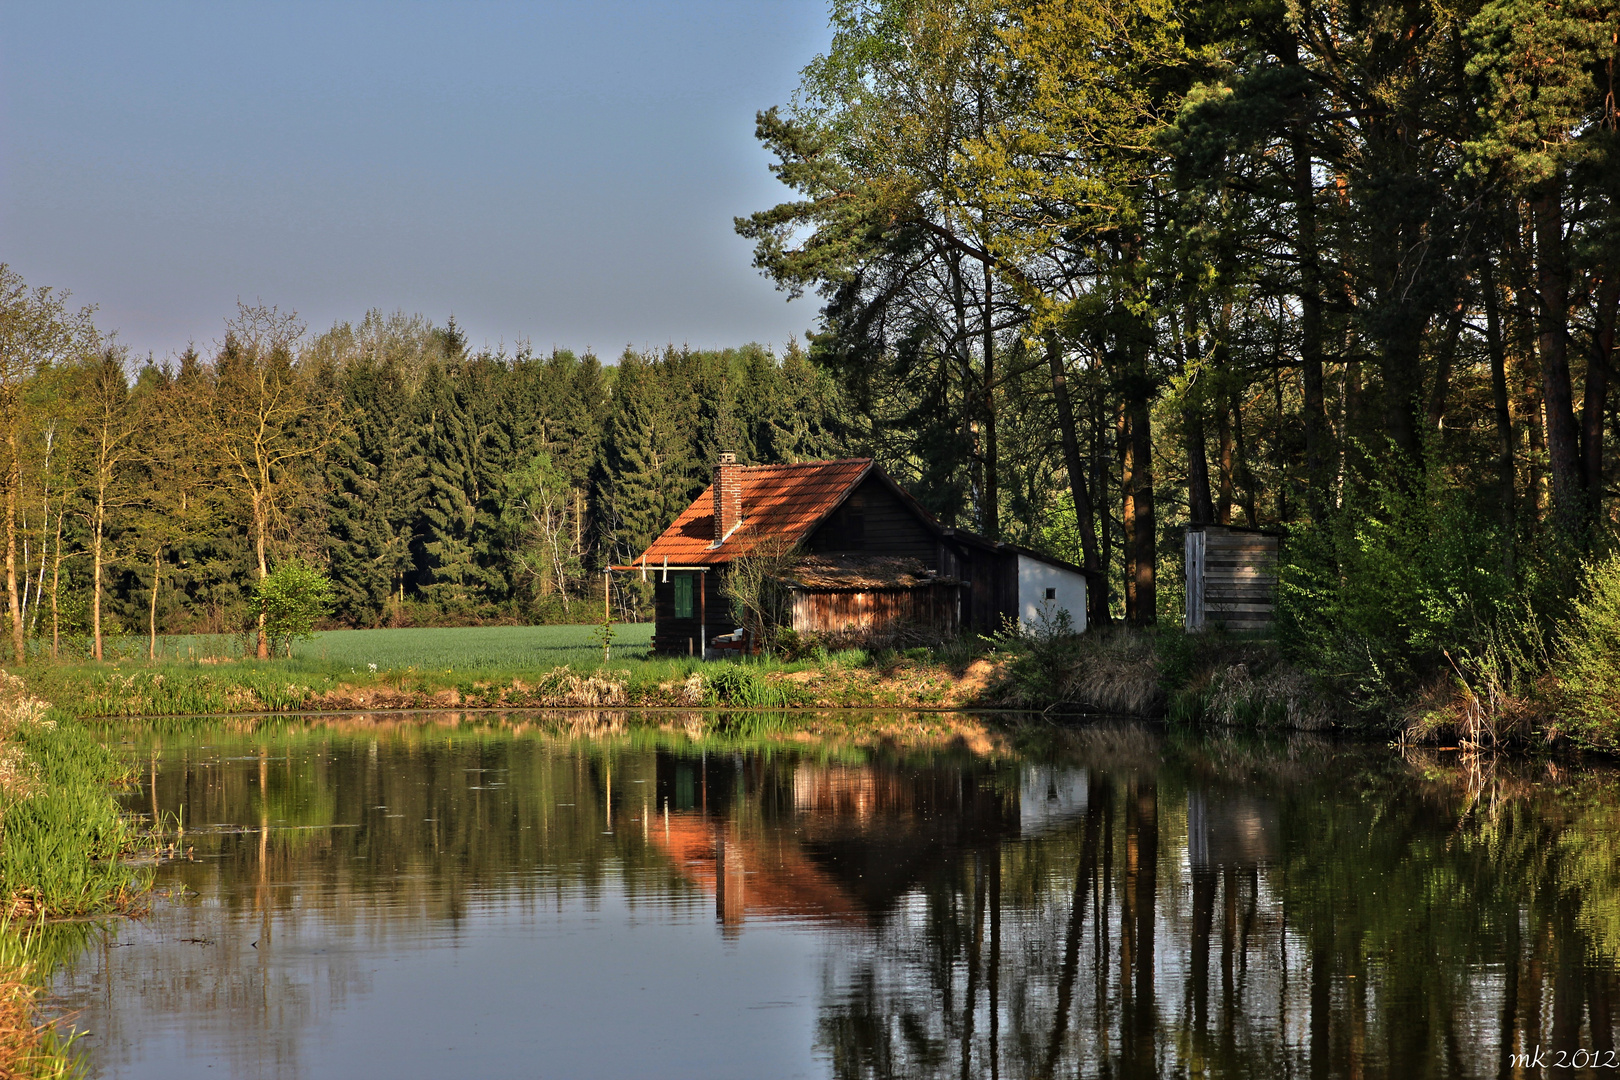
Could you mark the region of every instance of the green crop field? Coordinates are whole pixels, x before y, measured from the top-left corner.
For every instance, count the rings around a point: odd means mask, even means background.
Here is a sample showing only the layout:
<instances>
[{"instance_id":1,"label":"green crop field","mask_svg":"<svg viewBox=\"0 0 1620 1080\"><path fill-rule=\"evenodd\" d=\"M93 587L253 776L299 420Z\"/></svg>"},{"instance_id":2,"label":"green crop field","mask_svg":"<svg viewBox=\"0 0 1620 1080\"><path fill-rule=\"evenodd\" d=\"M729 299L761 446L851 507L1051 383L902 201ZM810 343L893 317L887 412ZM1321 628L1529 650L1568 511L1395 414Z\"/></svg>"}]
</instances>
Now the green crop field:
<instances>
[{"instance_id":1,"label":"green crop field","mask_svg":"<svg viewBox=\"0 0 1620 1080\"><path fill-rule=\"evenodd\" d=\"M325 631L294 645L295 661L313 661L329 668L352 668L357 672L375 670L519 670L569 665L586 668L600 663L602 656L595 625L555 625L526 627L506 626ZM194 635L159 639L164 660L184 660L215 656L240 657L244 641L234 636ZM613 625L613 661L627 661L647 658L653 629L652 623ZM145 657L143 640L136 656Z\"/></svg>"}]
</instances>

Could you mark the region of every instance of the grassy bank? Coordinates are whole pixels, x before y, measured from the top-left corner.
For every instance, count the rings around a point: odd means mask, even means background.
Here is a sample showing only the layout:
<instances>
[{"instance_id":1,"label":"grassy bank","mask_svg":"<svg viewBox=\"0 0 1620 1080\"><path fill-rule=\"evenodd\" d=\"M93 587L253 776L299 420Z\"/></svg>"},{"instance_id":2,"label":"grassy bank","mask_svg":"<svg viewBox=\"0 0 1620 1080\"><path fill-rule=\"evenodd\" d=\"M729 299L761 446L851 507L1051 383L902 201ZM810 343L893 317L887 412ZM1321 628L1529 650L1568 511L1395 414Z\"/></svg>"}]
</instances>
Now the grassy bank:
<instances>
[{"instance_id":1,"label":"grassy bank","mask_svg":"<svg viewBox=\"0 0 1620 1080\"><path fill-rule=\"evenodd\" d=\"M36 695L70 705L76 716L104 718L229 713L440 708L665 707L818 708L956 708L978 703L989 669L971 648L869 653L853 650L791 661L769 658L711 662L648 657L649 626L615 627L615 646L605 665L591 626L508 627L330 632L296 645L293 657L262 661L242 658L238 640L230 638L168 639L159 662L128 656L104 662L34 663L23 671Z\"/></svg>"},{"instance_id":2,"label":"grassy bank","mask_svg":"<svg viewBox=\"0 0 1620 1080\"><path fill-rule=\"evenodd\" d=\"M232 638L168 639L159 662L127 657L104 663L33 664L24 673L36 695L66 703L81 717L120 718L263 712L567 708L929 709L1000 708L1054 712L1092 712L1257 726L1326 727L1336 719L1314 681L1280 661L1274 642L1113 628L1080 636L1036 633L962 642L938 649L823 652L797 661L766 657L716 662L648 656L648 626L615 627L618 644L605 665L591 626L507 627L329 632L296 646L293 657L266 661L241 658L242 642Z\"/></svg>"},{"instance_id":3,"label":"grassy bank","mask_svg":"<svg viewBox=\"0 0 1620 1080\"><path fill-rule=\"evenodd\" d=\"M0 1076L55 1077L74 1074L75 1067L68 1050L52 1029L39 1025L35 1007L40 987L61 958L81 945L89 930L85 923L72 924L65 935L49 919L125 909L141 895L145 878L116 861L132 844L132 837L112 795L112 787L125 777L125 765L95 736L71 716L30 694L21 679L0 671L0 896L6 908L0 915Z\"/></svg>"}]
</instances>

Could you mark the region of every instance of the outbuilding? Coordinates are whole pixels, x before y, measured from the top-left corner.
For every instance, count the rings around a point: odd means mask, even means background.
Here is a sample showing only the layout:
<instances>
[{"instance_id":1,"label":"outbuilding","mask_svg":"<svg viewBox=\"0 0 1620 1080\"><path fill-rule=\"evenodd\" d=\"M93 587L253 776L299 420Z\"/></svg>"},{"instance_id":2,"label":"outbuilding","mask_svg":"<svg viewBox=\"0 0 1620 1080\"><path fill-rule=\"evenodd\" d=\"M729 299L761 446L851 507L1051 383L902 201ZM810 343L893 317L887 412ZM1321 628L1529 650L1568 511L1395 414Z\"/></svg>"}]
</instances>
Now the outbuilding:
<instances>
[{"instance_id":1,"label":"outbuilding","mask_svg":"<svg viewBox=\"0 0 1620 1080\"><path fill-rule=\"evenodd\" d=\"M1217 626L1230 630L1265 632L1273 628L1280 538L1275 532L1211 524L1188 525L1185 540L1186 605L1184 626L1187 631L1198 632Z\"/></svg>"}]
</instances>

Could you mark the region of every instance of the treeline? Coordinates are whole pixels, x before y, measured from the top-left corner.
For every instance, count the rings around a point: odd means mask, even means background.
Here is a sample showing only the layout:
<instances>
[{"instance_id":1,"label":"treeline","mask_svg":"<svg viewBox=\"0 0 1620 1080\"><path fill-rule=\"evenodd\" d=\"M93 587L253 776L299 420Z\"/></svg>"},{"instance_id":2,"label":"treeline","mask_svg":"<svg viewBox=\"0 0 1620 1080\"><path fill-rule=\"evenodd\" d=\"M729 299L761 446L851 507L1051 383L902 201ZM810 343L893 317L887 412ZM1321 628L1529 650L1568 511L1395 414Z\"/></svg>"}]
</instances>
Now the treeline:
<instances>
[{"instance_id":1,"label":"treeline","mask_svg":"<svg viewBox=\"0 0 1620 1080\"><path fill-rule=\"evenodd\" d=\"M1119 612L1138 626L1179 617L1180 536L1187 522L1282 528L1288 534L1283 629L1301 658L1371 702L1463 662L1525 668L1579 589L1580 565L1612 542L1619 424L1610 389L1620 270L1620 166L1616 87L1620 7L1582 0L1318 3L1133 0L834 0L832 47L807 67L792 107L759 114L758 135L798 199L737 220L762 270L788 292L816 291L825 304L809 350L869 417L881 456L910 464L928 499L992 537L1033 529L1094 572L1092 623Z\"/></svg>"},{"instance_id":2,"label":"treeline","mask_svg":"<svg viewBox=\"0 0 1620 1080\"><path fill-rule=\"evenodd\" d=\"M0 421L3 432L8 654L101 655L108 634L240 631L252 646L256 616L254 585L281 564L298 563L323 571L332 581L338 624L361 626L595 619L601 611L601 566L630 560L704 488L718 447L732 448L746 461L790 461L836 453L850 429L838 389L793 345L780 358L757 346L721 351L627 352L612 366L588 354L472 351L455 324L375 312L312 337L292 314L243 305L207 353L192 349L169 363L135 363L59 292L31 286L0 266ZM623 582L613 592L617 618L637 618L647 598L637 582Z\"/></svg>"}]
</instances>

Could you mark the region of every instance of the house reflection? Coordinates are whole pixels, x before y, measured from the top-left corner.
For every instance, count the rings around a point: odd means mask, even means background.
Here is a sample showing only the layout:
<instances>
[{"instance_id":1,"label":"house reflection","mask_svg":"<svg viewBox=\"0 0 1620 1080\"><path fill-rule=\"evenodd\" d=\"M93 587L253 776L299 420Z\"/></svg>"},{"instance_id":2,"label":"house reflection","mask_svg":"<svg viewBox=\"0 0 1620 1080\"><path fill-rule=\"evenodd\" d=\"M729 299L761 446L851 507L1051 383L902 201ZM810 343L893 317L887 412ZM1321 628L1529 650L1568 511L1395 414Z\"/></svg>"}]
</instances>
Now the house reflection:
<instances>
[{"instance_id":1,"label":"house reflection","mask_svg":"<svg viewBox=\"0 0 1620 1080\"><path fill-rule=\"evenodd\" d=\"M647 837L694 884L715 897L716 917L734 933L746 918L825 919L864 924L878 919L929 875L950 874L964 853L988 848L1020 834L1020 797L998 785L992 768L849 766L740 755L685 757L660 752L656 765L656 815Z\"/></svg>"}]
</instances>

